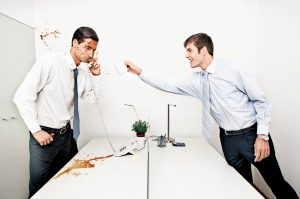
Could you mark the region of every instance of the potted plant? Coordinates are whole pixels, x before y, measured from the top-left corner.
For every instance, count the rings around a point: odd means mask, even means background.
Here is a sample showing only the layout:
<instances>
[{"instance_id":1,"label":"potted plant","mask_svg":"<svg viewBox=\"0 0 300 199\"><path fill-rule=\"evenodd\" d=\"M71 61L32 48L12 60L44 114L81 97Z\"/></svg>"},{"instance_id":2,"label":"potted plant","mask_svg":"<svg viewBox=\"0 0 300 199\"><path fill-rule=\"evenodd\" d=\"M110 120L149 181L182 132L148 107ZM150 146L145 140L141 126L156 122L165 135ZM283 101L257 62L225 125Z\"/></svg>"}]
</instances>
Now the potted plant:
<instances>
[{"instance_id":1,"label":"potted plant","mask_svg":"<svg viewBox=\"0 0 300 199\"><path fill-rule=\"evenodd\" d=\"M145 137L145 134L149 126L148 122L140 120L138 120L134 122L132 126L132 131L136 132L137 137Z\"/></svg>"}]
</instances>

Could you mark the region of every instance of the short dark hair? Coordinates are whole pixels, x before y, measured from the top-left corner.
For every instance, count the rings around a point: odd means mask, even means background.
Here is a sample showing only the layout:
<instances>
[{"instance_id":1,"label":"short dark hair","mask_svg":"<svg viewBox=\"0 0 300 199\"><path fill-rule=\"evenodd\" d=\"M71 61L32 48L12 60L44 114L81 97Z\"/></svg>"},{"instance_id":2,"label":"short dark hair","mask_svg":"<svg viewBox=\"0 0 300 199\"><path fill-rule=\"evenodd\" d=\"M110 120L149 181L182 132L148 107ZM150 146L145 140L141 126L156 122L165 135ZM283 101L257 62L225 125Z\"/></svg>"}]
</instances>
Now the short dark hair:
<instances>
[{"instance_id":1,"label":"short dark hair","mask_svg":"<svg viewBox=\"0 0 300 199\"><path fill-rule=\"evenodd\" d=\"M73 41L76 39L77 40L79 44L84 41L84 40L89 38L97 42L99 41L99 39L96 32L91 28L89 27L81 27L77 29L74 33L72 39L72 47L73 45Z\"/></svg>"},{"instance_id":2,"label":"short dark hair","mask_svg":"<svg viewBox=\"0 0 300 199\"><path fill-rule=\"evenodd\" d=\"M207 48L208 52L212 57L213 55L214 47L213 42L211 38L211 37L204 33L198 33L193 35L192 35L188 38L185 40L184 45L185 49L188 44L193 43L197 48L199 53L204 46Z\"/></svg>"}]
</instances>

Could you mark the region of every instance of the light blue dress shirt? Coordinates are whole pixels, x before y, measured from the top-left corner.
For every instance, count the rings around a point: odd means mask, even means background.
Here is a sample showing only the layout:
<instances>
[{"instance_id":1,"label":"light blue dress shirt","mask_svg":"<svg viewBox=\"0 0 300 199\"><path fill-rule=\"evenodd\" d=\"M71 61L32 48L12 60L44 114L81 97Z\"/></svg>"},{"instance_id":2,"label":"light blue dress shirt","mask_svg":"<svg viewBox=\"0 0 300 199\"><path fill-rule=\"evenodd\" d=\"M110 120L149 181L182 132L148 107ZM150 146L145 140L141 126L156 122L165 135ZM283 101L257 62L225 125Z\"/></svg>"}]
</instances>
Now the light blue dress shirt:
<instances>
[{"instance_id":1,"label":"light blue dress shirt","mask_svg":"<svg viewBox=\"0 0 300 199\"><path fill-rule=\"evenodd\" d=\"M270 105L263 91L254 78L244 72L238 63L230 62L224 62L213 60L206 70L208 73L208 79L210 87L210 111L213 118L215 119L219 126L228 131L233 130L238 130L249 127L256 122L258 123L257 133L265 134L269 134L270 114ZM139 76L143 81L152 86L163 91L184 95L192 96L202 100L202 92L200 85L202 78L199 72L194 72L182 79L174 81L169 81L150 74L143 71Z\"/></svg>"}]
</instances>

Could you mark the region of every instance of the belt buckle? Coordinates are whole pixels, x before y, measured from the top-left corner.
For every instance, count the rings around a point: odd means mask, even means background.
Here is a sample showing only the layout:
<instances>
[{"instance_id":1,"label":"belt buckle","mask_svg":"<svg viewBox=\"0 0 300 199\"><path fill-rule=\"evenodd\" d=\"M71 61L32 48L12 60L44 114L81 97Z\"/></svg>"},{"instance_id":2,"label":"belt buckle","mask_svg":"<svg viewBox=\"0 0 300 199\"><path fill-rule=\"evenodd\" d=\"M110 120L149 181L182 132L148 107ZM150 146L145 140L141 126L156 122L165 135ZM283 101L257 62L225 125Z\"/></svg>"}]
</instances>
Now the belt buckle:
<instances>
[{"instance_id":1,"label":"belt buckle","mask_svg":"<svg viewBox=\"0 0 300 199\"><path fill-rule=\"evenodd\" d=\"M225 135L229 135L231 134L228 134L226 130L224 128Z\"/></svg>"},{"instance_id":2,"label":"belt buckle","mask_svg":"<svg viewBox=\"0 0 300 199\"><path fill-rule=\"evenodd\" d=\"M61 134L61 135L65 133L66 133L66 131L67 127L66 126L64 127L59 130L59 134Z\"/></svg>"}]
</instances>

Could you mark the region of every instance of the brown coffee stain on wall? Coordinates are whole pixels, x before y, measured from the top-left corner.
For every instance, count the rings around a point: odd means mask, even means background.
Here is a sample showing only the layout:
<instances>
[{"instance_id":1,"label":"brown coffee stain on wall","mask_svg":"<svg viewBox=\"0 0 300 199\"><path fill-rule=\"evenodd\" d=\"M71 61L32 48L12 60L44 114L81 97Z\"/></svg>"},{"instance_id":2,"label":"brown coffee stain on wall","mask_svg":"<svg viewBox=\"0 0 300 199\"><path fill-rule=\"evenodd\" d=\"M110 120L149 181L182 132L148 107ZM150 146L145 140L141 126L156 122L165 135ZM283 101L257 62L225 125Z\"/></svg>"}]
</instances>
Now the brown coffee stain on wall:
<instances>
[{"instance_id":1,"label":"brown coffee stain on wall","mask_svg":"<svg viewBox=\"0 0 300 199\"><path fill-rule=\"evenodd\" d=\"M71 166L70 166L66 169L60 173L55 176L54 179L56 179L65 174L69 174L72 170L76 169L85 168L92 168L96 165L92 163L92 161L96 161L101 160L112 157L113 156L112 154L110 155L100 157L96 157L86 160L75 159ZM80 173L77 172L75 176L78 176Z\"/></svg>"},{"instance_id":2,"label":"brown coffee stain on wall","mask_svg":"<svg viewBox=\"0 0 300 199\"><path fill-rule=\"evenodd\" d=\"M46 47L47 46L49 49L49 46L46 41L45 38L50 36L54 36L54 38L59 38L59 36L61 33L56 30L55 31L49 32L42 32L40 35L41 40L42 40Z\"/></svg>"}]
</instances>

